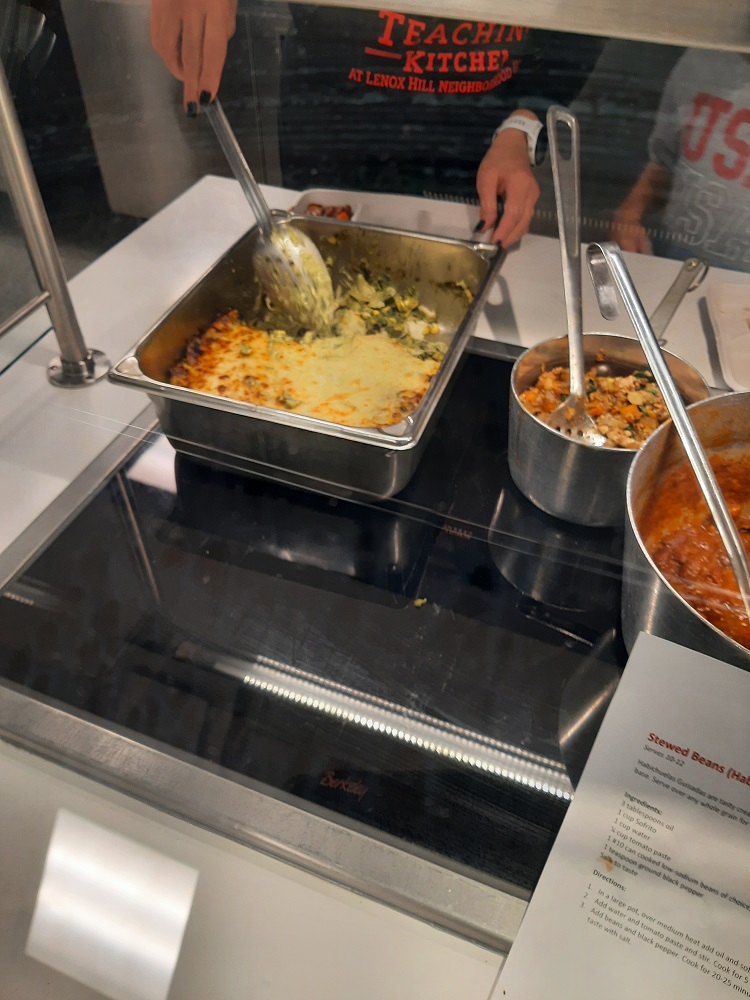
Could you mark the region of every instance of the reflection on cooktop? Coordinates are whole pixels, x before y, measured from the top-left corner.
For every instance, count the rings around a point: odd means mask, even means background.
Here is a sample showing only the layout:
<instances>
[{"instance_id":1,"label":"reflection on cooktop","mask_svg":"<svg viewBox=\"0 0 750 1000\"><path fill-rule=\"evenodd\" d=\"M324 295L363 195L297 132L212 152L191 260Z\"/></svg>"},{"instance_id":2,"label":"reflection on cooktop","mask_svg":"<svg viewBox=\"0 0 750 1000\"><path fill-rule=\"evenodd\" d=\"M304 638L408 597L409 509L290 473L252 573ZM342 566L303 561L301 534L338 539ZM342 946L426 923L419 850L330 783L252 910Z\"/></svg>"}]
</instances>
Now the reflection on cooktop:
<instances>
[{"instance_id":1,"label":"reflection on cooktop","mask_svg":"<svg viewBox=\"0 0 750 1000\"><path fill-rule=\"evenodd\" d=\"M539 875L625 659L618 632L620 536L614 532L586 532L538 514L512 486L505 461L508 364L469 356L413 480L401 495L384 502L335 498L213 469L174 455L161 439L149 443L113 477L69 527L4 594L0 606L0 667L6 678L260 781L385 833L528 891Z\"/></svg>"}]
</instances>

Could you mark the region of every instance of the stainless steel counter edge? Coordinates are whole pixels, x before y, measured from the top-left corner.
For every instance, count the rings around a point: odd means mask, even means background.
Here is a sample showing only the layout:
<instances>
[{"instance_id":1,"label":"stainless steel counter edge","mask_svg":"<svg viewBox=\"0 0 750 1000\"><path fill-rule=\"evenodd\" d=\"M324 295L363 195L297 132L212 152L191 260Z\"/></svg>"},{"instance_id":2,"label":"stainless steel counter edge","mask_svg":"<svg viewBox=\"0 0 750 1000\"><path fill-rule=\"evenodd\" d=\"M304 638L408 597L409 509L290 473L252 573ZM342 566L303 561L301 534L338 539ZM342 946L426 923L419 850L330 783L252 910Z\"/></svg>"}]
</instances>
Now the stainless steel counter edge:
<instances>
[{"instance_id":1,"label":"stainless steel counter edge","mask_svg":"<svg viewBox=\"0 0 750 1000\"><path fill-rule=\"evenodd\" d=\"M515 937L527 904L522 899L368 834L340 820L295 805L263 790L264 786L191 757L98 723L6 683L0 685L0 739L50 760L167 813L224 836L484 946L505 954Z\"/></svg>"}]
</instances>

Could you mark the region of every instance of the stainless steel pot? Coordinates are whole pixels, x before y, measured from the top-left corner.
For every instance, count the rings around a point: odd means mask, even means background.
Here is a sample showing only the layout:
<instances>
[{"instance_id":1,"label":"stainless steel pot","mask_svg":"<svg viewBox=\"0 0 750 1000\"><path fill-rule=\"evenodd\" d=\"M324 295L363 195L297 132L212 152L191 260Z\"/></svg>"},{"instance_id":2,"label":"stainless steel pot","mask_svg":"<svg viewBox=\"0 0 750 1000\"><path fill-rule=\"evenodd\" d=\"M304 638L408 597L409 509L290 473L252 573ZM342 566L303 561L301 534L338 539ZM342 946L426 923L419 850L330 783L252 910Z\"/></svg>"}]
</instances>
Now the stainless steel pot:
<instances>
[{"instance_id":1,"label":"stainless steel pot","mask_svg":"<svg viewBox=\"0 0 750 1000\"><path fill-rule=\"evenodd\" d=\"M627 513L623 568L622 627L625 645L631 649L640 631L645 631L750 670L750 651L726 635L699 615L671 586L652 560L641 533L644 514L663 477L677 465L687 461L676 432L670 423L660 428L638 452L630 470L626 490ZM732 448L734 453L750 453L750 393L737 393L705 400L690 407L690 416L704 447L709 451Z\"/></svg>"},{"instance_id":2,"label":"stainless steel pot","mask_svg":"<svg viewBox=\"0 0 750 1000\"><path fill-rule=\"evenodd\" d=\"M567 521L590 526L620 526L625 518L625 492L628 473L637 451L628 449L591 447L554 430L528 411L520 401L520 394L535 383L543 369L568 364L567 338L563 337L545 341L524 352L513 366L511 379L508 462L513 480L524 495L545 512ZM645 356L637 340L619 335L584 333L584 354L587 367L594 366L602 357L613 375L627 375L645 364ZM708 397L708 386L692 365L665 351L665 359L686 403L693 403Z\"/></svg>"},{"instance_id":3,"label":"stainless steel pot","mask_svg":"<svg viewBox=\"0 0 750 1000\"><path fill-rule=\"evenodd\" d=\"M488 542L492 558L504 578L523 594L535 601L550 607L587 613L593 611L618 605L621 576L621 537L610 529L593 530L561 521L543 512L523 496L513 483L509 481L500 494L488 532Z\"/></svg>"}]
</instances>

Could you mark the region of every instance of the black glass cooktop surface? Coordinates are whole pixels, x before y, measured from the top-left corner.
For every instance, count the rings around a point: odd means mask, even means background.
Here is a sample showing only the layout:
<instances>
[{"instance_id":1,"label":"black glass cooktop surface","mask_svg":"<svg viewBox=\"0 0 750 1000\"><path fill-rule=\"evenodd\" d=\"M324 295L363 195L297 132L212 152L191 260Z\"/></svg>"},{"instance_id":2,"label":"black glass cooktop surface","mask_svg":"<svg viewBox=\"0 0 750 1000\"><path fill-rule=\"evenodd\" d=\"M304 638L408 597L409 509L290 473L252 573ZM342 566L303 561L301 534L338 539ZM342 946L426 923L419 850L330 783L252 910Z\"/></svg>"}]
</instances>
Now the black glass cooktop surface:
<instances>
[{"instance_id":1,"label":"black glass cooktop surface","mask_svg":"<svg viewBox=\"0 0 750 1000\"><path fill-rule=\"evenodd\" d=\"M572 527L540 513L517 492L510 479L506 462L509 364L469 354L411 484L392 500L343 499L227 472L176 455L161 435L153 436L110 478L71 524L4 593L0 605L0 669L6 679L257 780L371 830L526 891L535 886L626 656L618 634L621 533Z\"/></svg>"}]
</instances>

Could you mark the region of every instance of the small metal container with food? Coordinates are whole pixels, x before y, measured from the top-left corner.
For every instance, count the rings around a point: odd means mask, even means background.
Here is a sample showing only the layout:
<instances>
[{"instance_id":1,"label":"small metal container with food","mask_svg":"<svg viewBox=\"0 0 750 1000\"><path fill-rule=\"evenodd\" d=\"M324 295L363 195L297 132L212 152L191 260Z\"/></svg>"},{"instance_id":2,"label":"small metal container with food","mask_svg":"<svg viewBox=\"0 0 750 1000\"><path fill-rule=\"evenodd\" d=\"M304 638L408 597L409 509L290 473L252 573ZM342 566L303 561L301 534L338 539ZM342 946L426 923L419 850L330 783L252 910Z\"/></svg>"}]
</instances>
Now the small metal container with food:
<instances>
[{"instance_id":1,"label":"small metal container with food","mask_svg":"<svg viewBox=\"0 0 750 1000\"><path fill-rule=\"evenodd\" d=\"M285 410L247 403L171 384L168 373L195 335L233 308L251 322L261 303L261 290L252 262L257 230L251 229L209 270L110 372L111 381L147 392L154 404L163 430L176 450L208 463L316 489L332 490L338 493L361 492L384 499L400 491L408 483L420 459L488 291L503 262L504 252L498 246L319 218L278 215L305 233L319 246L330 267L334 285L364 261L373 274L384 273L397 290L413 289L423 305L436 315L447 351L417 408L396 425L387 427L352 427Z\"/></svg>"},{"instance_id":2,"label":"small metal container with food","mask_svg":"<svg viewBox=\"0 0 750 1000\"><path fill-rule=\"evenodd\" d=\"M511 474L520 491L542 510L566 521L589 526L621 526L625 516L625 495L627 476L637 450L617 447L592 447L553 429L526 408L520 398L523 392L535 384L541 372L568 363L567 337L546 341L524 352L515 362L511 375L509 448L508 457ZM611 334L590 333L583 336L586 368L603 364L608 373L615 376L629 375L646 364L645 355L638 341L628 337ZM690 404L708 397L707 384L692 366L674 355L663 352L670 370L685 401Z\"/></svg>"}]
</instances>

